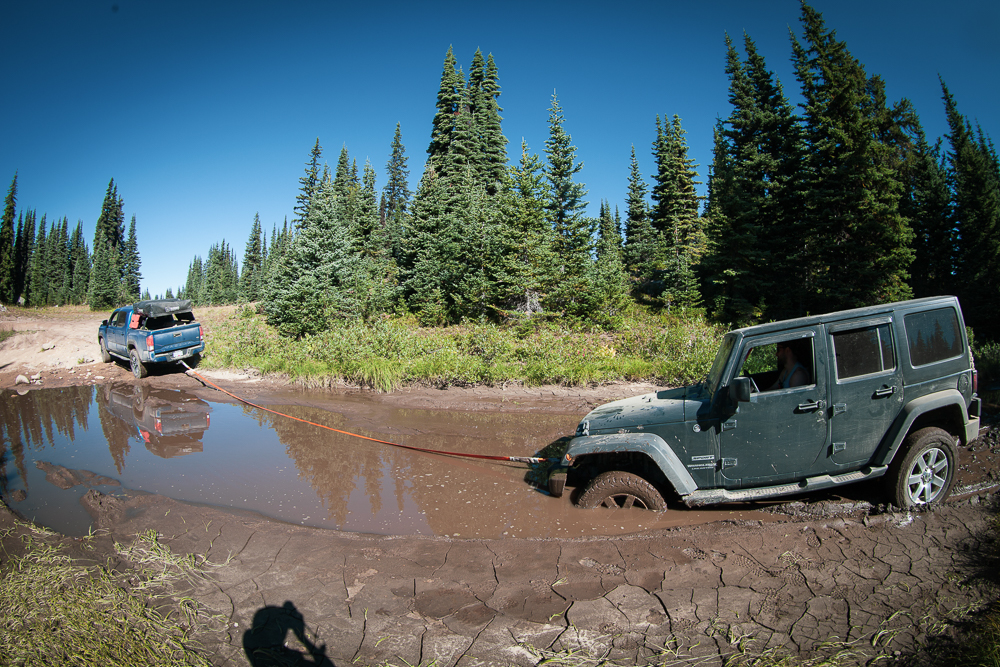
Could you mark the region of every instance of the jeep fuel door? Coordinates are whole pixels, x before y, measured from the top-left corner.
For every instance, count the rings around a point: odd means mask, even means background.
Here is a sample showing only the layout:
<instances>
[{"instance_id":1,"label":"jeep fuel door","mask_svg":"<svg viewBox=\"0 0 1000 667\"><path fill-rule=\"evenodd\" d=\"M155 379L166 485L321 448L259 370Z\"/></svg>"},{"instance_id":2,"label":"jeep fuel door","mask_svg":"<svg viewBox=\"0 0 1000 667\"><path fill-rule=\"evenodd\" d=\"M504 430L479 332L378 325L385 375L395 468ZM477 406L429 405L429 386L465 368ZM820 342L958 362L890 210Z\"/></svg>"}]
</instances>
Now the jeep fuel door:
<instances>
[{"instance_id":1,"label":"jeep fuel door","mask_svg":"<svg viewBox=\"0 0 1000 667\"><path fill-rule=\"evenodd\" d=\"M829 343L833 360L831 371L831 454L833 463L839 465L861 464L867 462L872 456L902 407L903 399L901 372L894 350L891 315L876 319L828 325Z\"/></svg>"},{"instance_id":2,"label":"jeep fuel door","mask_svg":"<svg viewBox=\"0 0 1000 667\"><path fill-rule=\"evenodd\" d=\"M721 459L721 483L726 488L741 488L771 484L806 477L820 462L825 463L828 439L827 420L827 383L824 360L827 345L819 334L822 324L812 327L745 338L730 383L737 377L751 377L754 382L749 402L731 402L728 416L723 416L720 437ZM791 344L798 350L796 357L808 374L808 384L780 388L776 356L778 343Z\"/></svg>"}]
</instances>

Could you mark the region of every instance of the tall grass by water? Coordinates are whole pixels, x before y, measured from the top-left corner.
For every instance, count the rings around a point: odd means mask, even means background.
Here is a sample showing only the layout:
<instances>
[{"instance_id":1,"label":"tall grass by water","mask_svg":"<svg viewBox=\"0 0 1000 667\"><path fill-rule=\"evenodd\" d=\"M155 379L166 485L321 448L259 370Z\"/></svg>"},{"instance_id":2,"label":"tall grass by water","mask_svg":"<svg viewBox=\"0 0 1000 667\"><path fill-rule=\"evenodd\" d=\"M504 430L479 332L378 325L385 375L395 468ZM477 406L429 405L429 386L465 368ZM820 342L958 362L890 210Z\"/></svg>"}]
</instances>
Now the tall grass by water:
<instances>
[{"instance_id":1,"label":"tall grass by water","mask_svg":"<svg viewBox=\"0 0 1000 667\"><path fill-rule=\"evenodd\" d=\"M296 340L282 338L253 309L244 307L219 320L207 322L205 366L255 369L263 374L278 373L313 384L345 382L387 391L406 384L455 385L552 384L574 386L624 381L646 381L669 386L697 381L707 373L725 329L707 323L699 314L684 316L639 311L621 321L612 331L578 321L555 321L536 318L512 324L470 323L443 328L423 328L411 317L388 317L367 321L338 321L321 334Z\"/></svg>"}]
</instances>

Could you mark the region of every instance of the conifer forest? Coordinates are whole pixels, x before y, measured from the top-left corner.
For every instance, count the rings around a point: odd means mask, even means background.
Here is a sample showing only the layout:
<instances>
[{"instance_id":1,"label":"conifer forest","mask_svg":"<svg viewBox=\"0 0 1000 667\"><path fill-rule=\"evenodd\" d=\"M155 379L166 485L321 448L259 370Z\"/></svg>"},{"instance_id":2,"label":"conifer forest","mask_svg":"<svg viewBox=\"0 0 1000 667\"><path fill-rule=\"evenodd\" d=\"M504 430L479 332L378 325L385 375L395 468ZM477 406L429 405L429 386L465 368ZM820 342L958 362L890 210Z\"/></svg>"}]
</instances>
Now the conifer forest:
<instances>
[{"instance_id":1,"label":"conifer forest","mask_svg":"<svg viewBox=\"0 0 1000 667\"><path fill-rule=\"evenodd\" d=\"M308 152L292 214L282 222L253 219L243 254L223 239L190 262L185 284L158 296L190 298L198 305L252 303L282 335L298 338L323 331L334 320L408 314L425 326L538 317L569 317L609 327L636 305L679 312L702 312L717 323L746 324L922 296L954 294L960 297L967 322L988 339L1000 324L1000 161L989 133L963 115L945 80L940 82L948 133L928 139L910 102L887 100L885 81L869 73L815 10L803 3L800 30L791 40L791 54L801 104L793 104L748 35L725 39L730 114L715 123L713 160L702 175L688 155L688 138L679 116L663 114L635 131L625 202L601 201L597 218L587 215L588 194L571 134L573 112L552 95L544 147L510 146L503 133L500 73L494 58L476 50L466 75L450 48L445 55L423 169L413 191L401 126L394 127L381 187L372 164L358 165L344 146L336 156L324 154L319 138ZM85 303L99 311L143 297L135 214L126 228L123 198L110 180L89 247L82 227L17 208L17 174L6 195L0 232L0 302L30 306ZM641 174L635 151L651 150L656 173Z\"/></svg>"}]
</instances>

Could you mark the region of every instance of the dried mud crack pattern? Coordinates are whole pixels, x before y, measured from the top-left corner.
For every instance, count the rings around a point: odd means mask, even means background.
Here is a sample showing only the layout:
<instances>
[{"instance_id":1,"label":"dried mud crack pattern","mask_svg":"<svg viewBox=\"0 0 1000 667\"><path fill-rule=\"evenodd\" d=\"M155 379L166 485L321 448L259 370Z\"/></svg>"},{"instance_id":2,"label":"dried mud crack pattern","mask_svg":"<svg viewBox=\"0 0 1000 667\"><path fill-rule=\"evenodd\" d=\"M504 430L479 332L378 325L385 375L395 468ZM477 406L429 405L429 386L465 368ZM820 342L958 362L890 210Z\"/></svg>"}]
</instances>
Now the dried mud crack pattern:
<instances>
[{"instance_id":1,"label":"dried mud crack pattern","mask_svg":"<svg viewBox=\"0 0 1000 667\"><path fill-rule=\"evenodd\" d=\"M212 645L214 663L248 665L244 643L261 611L280 609L289 602L301 619L305 640L334 663L468 665L479 664L534 665L547 656L588 655L625 665L670 658L718 663L753 640L754 651L778 648L810 656L832 640L859 656L916 649L930 623L977 599L979 592L968 582L965 543L973 540L989 515L980 505L965 503L916 514L750 525L722 523L616 538L565 540L452 540L353 535L239 517L217 510L140 497L129 500L128 517L117 529L134 533L154 522L174 552L198 552L221 564L194 594L215 612L230 616L229 635ZM310 648L288 631L285 649L308 659Z\"/></svg>"}]
</instances>

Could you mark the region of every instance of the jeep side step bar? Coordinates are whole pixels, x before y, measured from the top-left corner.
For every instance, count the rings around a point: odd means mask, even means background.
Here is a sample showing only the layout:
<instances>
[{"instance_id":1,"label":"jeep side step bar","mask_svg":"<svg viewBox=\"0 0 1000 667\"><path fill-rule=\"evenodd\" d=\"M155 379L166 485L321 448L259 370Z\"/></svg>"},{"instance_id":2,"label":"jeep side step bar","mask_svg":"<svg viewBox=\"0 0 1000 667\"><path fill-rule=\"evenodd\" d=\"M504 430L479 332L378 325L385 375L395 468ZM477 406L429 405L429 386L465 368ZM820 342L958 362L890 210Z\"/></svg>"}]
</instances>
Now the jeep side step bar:
<instances>
[{"instance_id":1,"label":"jeep side step bar","mask_svg":"<svg viewBox=\"0 0 1000 667\"><path fill-rule=\"evenodd\" d=\"M751 501L803 493L879 477L886 474L888 466L877 466L838 475L824 475L808 478L800 482L764 487L752 488L740 490L712 489L699 490L680 498L687 506L694 507L717 503Z\"/></svg>"}]
</instances>

